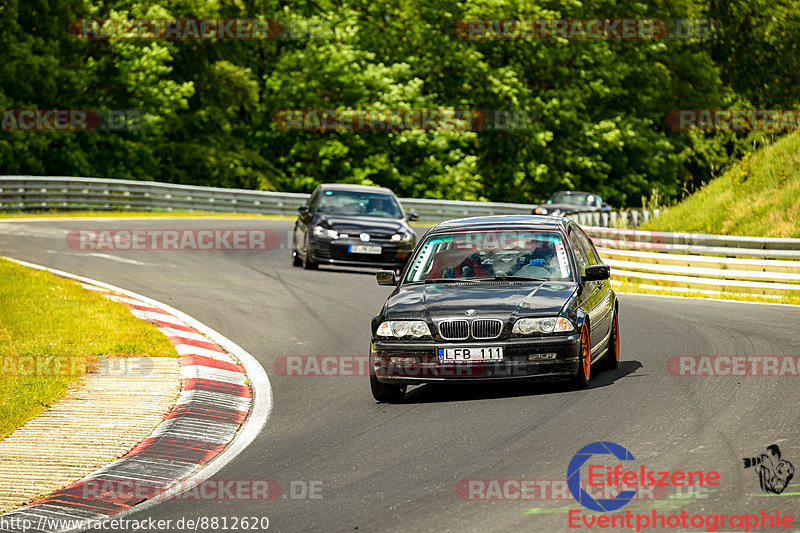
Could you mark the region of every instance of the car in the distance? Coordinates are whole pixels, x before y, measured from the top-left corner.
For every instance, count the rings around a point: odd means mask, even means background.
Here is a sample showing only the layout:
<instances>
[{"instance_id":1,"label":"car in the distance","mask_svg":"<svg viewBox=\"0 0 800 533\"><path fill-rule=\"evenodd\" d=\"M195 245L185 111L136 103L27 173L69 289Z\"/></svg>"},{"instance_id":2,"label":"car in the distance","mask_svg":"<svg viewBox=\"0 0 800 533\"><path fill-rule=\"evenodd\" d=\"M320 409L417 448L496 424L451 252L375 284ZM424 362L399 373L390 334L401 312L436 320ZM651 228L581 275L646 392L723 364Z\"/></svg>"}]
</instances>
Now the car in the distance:
<instances>
[{"instance_id":1,"label":"car in the distance","mask_svg":"<svg viewBox=\"0 0 800 533\"><path fill-rule=\"evenodd\" d=\"M580 191L560 191L553 194L545 203L538 206L533 209L532 214L538 215L561 216L581 212L606 211L610 211L611 207L606 203L596 194Z\"/></svg>"},{"instance_id":2,"label":"car in the distance","mask_svg":"<svg viewBox=\"0 0 800 533\"><path fill-rule=\"evenodd\" d=\"M407 222L418 219L417 214L405 212L396 196L390 189L381 187L339 184L321 184L313 191L306 204L299 208L293 232L292 259L295 266L314 269L321 264L345 266L365 266L399 270L406 262L416 243L416 234Z\"/></svg>"},{"instance_id":3,"label":"car in the distance","mask_svg":"<svg viewBox=\"0 0 800 533\"><path fill-rule=\"evenodd\" d=\"M603 264L590 239L576 223L564 218L533 216L489 216L441 222L427 231L399 278L392 270L377 273L378 284L396 286L371 324L370 383L375 400L392 403L403 399L409 384L449 382L473 383L539 378L573 379L579 386L587 386L599 362L616 369L620 345L617 298L611 287L609 266Z\"/></svg>"}]
</instances>

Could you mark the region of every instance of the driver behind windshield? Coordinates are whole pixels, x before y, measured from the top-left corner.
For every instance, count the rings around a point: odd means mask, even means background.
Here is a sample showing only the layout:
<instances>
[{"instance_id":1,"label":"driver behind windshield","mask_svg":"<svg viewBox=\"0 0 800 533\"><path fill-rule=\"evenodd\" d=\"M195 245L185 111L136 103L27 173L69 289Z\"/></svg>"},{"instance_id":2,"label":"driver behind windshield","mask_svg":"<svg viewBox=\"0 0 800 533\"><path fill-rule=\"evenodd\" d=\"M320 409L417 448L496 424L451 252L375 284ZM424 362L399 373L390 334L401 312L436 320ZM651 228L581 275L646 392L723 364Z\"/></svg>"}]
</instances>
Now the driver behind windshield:
<instances>
[{"instance_id":1,"label":"driver behind windshield","mask_svg":"<svg viewBox=\"0 0 800 533\"><path fill-rule=\"evenodd\" d=\"M556 271L558 265L554 245L550 242L544 242L540 243L530 243L529 246L532 247L536 244L538 244L533 251L527 253L521 254L518 260L518 268L512 275L519 276L545 278L550 277L550 274Z\"/></svg>"},{"instance_id":2,"label":"driver behind windshield","mask_svg":"<svg viewBox=\"0 0 800 533\"><path fill-rule=\"evenodd\" d=\"M380 197L372 197L368 200L367 209L367 214L389 214L384 199Z\"/></svg>"},{"instance_id":3,"label":"driver behind windshield","mask_svg":"<svg viewBox=\"0 0 800 533\"><path fill-rule=\"evenodd\" d=\"M365 213L365 215L388 218L396 218L400 216L396 206L388 197L383 196L371 195L367 203Z\"/></svg>"}]
</instances>

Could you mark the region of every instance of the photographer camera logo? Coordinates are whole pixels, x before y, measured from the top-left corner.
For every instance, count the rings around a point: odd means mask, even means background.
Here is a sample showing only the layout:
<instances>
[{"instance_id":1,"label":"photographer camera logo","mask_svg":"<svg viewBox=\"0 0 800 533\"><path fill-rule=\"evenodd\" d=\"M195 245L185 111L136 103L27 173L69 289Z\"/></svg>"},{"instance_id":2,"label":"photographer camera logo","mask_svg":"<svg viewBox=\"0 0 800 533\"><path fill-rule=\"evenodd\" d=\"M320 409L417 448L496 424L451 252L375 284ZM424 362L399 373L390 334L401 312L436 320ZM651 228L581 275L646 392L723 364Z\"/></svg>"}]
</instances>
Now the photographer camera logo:
<instances>
[{"instance_id":1,"label":"photographer camera logo","mask_svg":"<svg viewBox=\"0 0 800 533\"><path fill-rule=\"evenodd\" d=\"M763 454L759 457L752 457L743 459L745 469L749 468L753 468L758 476L761 489L766 493L779 494L783 492L793 478L794 470L792 463L781 458L781 452L777 443L766 447L767 453Z\"/></svg>"},{"instance_id":2,"label":"photographer camera logo","mask_svg":"<svg viewBox=\"0 0 800 533\"><path fill-rule=\"evenodd\" d=\"M630 490L622 491L612 498L596 499L589 494L582 486L580 468L595 455L612 455L621 461L634 461L635 458L632 453L622 446L613 442L603 441L598 441L583 447L572 457L567 470L567 483L570 493L577 502L591 510L601 512L614 511L624 506L636 496L636 490Z\"/></svg>"}]
</instances>

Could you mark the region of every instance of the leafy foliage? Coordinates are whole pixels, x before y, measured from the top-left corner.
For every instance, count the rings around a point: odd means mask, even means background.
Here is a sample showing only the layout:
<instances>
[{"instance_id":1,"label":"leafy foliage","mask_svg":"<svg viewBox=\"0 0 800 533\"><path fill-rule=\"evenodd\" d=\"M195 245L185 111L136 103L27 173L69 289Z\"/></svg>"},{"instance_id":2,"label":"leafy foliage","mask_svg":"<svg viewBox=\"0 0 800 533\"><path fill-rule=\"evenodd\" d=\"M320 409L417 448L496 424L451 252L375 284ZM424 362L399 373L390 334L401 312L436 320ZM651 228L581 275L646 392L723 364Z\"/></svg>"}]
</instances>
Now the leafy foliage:
<instances>
[{"instance_id":1,"label":"leafy foliage","mask_svg":"<svg viewBox=\"0 0 800 533\"><path fill-rule=\"evenodd\" d=\"M304 192L324 181L391 186L400 196L537 203L561 188L595 190L613 205L636 205L655 189L672 199L723 172L731 158L772 139L763 135L671 131L664 120L670 109L797 105L796 49L800 27L796 0L778 1L779 18L771 16L766 2L704 0L571 2L478 0L472 2L392 0L303 1L284 3L273 0L146 0L132 3L115 0L7 0L0 9L0 46L6 52L0 66L0 108L134 109L144 111L144 129L124 132L1 132L0 173L96 176ZM717 40L465 40L455 32L457 21L475 18L718 18L722 28ZM282 109L443 109L526 110L538 117L532 128L514 131L285 131L272 118ZM66 30L73 19L86 18L277 18L286 26L322 29L311 39L180 41L115 40L97 41L76 39Z\"/></svg>"}]
</instances>

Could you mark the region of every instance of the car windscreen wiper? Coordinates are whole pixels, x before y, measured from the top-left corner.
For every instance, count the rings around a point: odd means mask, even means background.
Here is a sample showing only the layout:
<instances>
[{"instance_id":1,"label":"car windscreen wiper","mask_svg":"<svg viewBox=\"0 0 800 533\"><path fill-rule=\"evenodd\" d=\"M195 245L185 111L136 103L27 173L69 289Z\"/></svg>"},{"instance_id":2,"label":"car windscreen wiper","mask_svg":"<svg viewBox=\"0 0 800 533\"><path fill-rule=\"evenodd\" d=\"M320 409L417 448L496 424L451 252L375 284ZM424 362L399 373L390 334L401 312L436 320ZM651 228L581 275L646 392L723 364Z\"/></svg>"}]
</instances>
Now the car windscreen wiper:
<instances>
[{"instance_id":1,"label":"car windscreen wiper","mask_svg":"<svg viewBox=\"0 0 800 533\"><path fill-rule=\"evenodd\" d=\"M429 279L420 280L426 284L431 283L438 283L459 282L468 282L475 281L481 279L487 279L485 278L433 278Z\"/></svg>"},{"instance_id":2,"label":"car windscreen wiper","mask_svg":"<svg viewBox=\"0 0 800 533\"><path fill-rule=\"evenodd\" d=\"M504 275L499 275L491 277L468 278L472 280L486 281L490 280L495 281L551 281L547 278L540 278L524 276Z\"/></svg>"}]
</instances>

